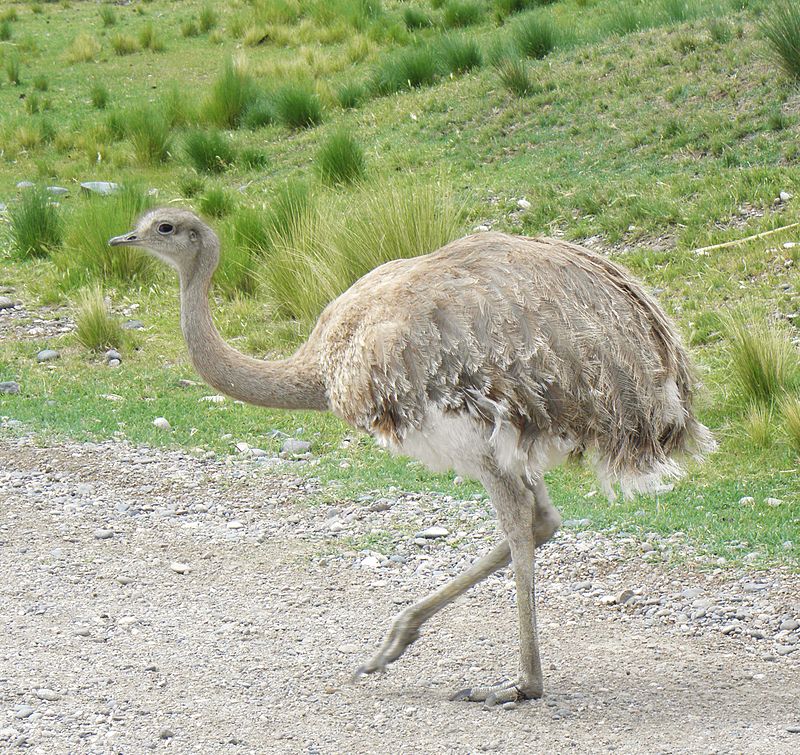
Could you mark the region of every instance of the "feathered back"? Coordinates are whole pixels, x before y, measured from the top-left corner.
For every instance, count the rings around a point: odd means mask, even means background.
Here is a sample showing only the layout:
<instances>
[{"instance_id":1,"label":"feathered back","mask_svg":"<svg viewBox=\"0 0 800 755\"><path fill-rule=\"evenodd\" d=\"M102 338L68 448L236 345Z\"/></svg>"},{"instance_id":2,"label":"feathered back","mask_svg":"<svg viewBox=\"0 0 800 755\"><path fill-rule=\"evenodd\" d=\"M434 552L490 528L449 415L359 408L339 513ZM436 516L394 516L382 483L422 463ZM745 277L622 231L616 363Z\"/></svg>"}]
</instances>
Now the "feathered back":
<instances>
[{"instance_id":1,"label":"feathered back","mask_svg":"<svg viewBox=\"0 0 800 755\"><path fill-rule=\"evenodd\" d=\"M368 274L327 308L309 341L320 350L322 369L332 409L350 423L400 443L410 429L421 429L432 407L444 412L466 412L494 428L507 421L516 427L523 454L543 435L565 440L576 454L591 452L602 476L635 487L647 487L641 481L676 472L675 455L707 451L714 445L709 432L695 419L691 405L694 383L686 351L662 309L625 270L591 251L562 241L485 233L460 239L430 255L387 263Z\"/></svg>"}]
</instances>

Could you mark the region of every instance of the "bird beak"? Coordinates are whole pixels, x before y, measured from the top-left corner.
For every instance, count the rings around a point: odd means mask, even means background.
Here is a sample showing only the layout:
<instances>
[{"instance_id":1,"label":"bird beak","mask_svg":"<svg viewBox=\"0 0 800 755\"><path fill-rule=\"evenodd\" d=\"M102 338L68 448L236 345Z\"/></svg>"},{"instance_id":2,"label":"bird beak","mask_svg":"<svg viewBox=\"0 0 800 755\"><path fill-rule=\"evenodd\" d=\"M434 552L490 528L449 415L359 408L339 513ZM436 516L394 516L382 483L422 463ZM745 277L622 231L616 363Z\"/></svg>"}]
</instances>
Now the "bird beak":
<instances>
[{"instance_id":1,"label":"bird beak","mask_svg":"<svg viewBox=\"0 0 800 755\"><path fill-rule=\"evenodd\" d=\"M139 245L139 238L135 232L129 233L109 239L108 244L110 246L125 246L123 245L135 246Z\"/></svg>"}]
</instances>

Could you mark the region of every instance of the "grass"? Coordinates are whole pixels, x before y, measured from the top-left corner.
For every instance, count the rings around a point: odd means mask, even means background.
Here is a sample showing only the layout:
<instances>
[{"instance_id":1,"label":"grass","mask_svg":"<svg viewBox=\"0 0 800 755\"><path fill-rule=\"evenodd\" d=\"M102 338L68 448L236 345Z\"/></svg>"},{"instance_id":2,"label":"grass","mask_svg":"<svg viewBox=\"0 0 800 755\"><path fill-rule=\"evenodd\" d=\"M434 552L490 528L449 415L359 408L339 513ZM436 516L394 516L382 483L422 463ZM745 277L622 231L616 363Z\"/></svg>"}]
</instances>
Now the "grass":
<instances>
[{"instance_id":1,"label":"grass","mask_svg":"<svg viewBox=\"0 0 800 755\"><path fill-rule=\"evenodd\" d=\"M34 89L40 92L48 91L49 87L49 81L46 75L38 74L33 77L32 82Z\"/></svg>"},{"instance_id":2,"label":"grass","mask_svg":"<svg viewBox=\"0 0 800 755\"><path fill-rule=\"evenodd\" d=\"M524 97L532 94L535 90L535 85L531 78L529 70L525 61L515 58L506 58L499 61L495 66L501 85L513 95L517 97Z\"/></svg>"},{"instance_id":3,"label":"grass","mask_svg":"<svg viewBox=\"0 0 800 755\"><path fill-rule=\"evenodd\" d=\"M157 32L153 23L148 21L140 30L138 39L142 48L157 53L165 52L166 45L161 35Z\"/></svg>"},{"instance_id":4,"label":"grass","mask_svg":"<svg viewBox=\"0 0 800 755\"><path fill-rule=\"evenodd\" d=\"M303 129L315 126L322 122L323 118L322 106L318 96L308 84L299 83L283 85L274 95L274 104L277 120L290 129Z\"/></svg>"},{"instance_id":5,"label":"grass","mask_svg":"<svg viewBox=\"0 0 800 755\"><path fill-rule=\"evenodd\" d=\"M481 22L485 13L485 5L477 0L448 0L443 9L443 23L447 28L465 27L475 25Z\"/></svg>"},{"instance_id":6,"label":"grass","mask_svg":"<svg viewBox=\"0 0 800 755\"><path fill-rule=\"evenodd\" d=\"M317 153L315 160L316 169L323 182L333 185L341 185L352 184L364 179L366 172L366 162L363 149L357 141L348 133L340 131L333 134L326 140Z\"/></svg>"},{"instance_id":7,"label":"grass","mask_svg":"<svg viewBox=\"0 0 800 755\"><path fill-rule=\"evenodd\" d=\"M753 320L741 314L728 316L726 323L733 379L744 402L774 405L789 391L800 385L800 354L786 331Z\"/></svg>"},{"instance_id":8,"label":"grass","mask_svg":"<svg viewBox=\"0 0 800 755\"><path fill-rule=\"evenodd\" d=\"M104 110L110 102L110 93L106 86L100 82L94 82L90 89L90 100L93 107L100 110Z\"/></svg>"},{"instance_id":9,"label":"grass","mask_svg":"<svg viewBox=\"0 0 800 755\"><path fill-rule=\"evenodd\" d=\"M99 15L104 27L112 27L116 25L117 21L117 16L114 7L110 5L102 5L98 11Z\"/></svg>"},{"instance_id":10,"label":"grass","mask_svg":"<svg viewBox=\"0 0 800 755\"><path fill-rule=\"evenodd\" d=\"M71 64L93 62L101 52L101 45L94 36L82 31L74 39L66 53L66 61Z\"/></svg>"},{"instance_id":11,"label":"grass","mask_svg":"<svg viewBox=\"0 0 800 755\"><path fill-rule=\"evenodd\" d=\"M403 17L404 23L407 29L412 31L427 28L433 25L431 17L427 11L417 6L408 6L403 9Z\"/></svg>"},{"instance_id":12,"label":"grass","mask_svg":"<svg viewBox=\"0 0 800 755\"><path fill-rule=\"evenodd\" d=\"M774 423L775 419L772 406L761 403L755 402L749 405L745 414L743 422L745 430L750 439L757 447L765 448L772 444L773 437Z\"/></svg>"},{"instance_id":13,"label":"grass","mask_svg":"<svg viewBox=\"0 0 800 755\"><path fill-rule=\"evenodd\" d=\"M17 203L10 207L10 228L12 245L15 255L23 259L33 257L45 257L61 246L63 239L63 220L59 209L53 202L47 191L40 187L33 187L23 191Z\"/></svg>"},{"instance_id":14,"label":"grass","mask_svg":"<svg viewBox=\"0 0 800 755\"><path fill-rule=\"evenodd\" d=\"M203 6L200 12L198 21L201 33L206 34L216 28L219 22L219 17L212 5L208 4Z\"/></svg>"},{"instance_id":15,"label":"grass","mask_svg":"<svg viewBox=\"0 0 800 755\"><path fill-rule=\"evenodd\" d=\"M225 189L221 187L210 187L201 197L199 203L199 210L205 216L219 218L224 217L231 213L235 206L234 200L231 194Z\"/></svg>"},{"instance_id":16,"label":"grass","mask_svg":"<svg viewBox=\"0 0 800 755\"><path fill-rule=\"evenodd\" d=\"M409 253L388 241L391 224L367 202L399 184L411 198L425 187L451 187L460 213L456 235L481 227L588 242L634 271L659 298L687 339L705 387L700 414L716 431L723 447L710 464L692 467L689 478L656 502L641 499L612 506L584 497L595 485L587 474L570 468L550 475L554 497L567 517L590 516L593 527L613 526L625 532L683 530L706 554L742 561L737 544L746 539L770 563L794 564L798 554L783 552L781 542L796 538L797 464L783 411L792 382L771 402L756 402L760 416L772 416L769 443L758 445L749 400L735 382L730 340L719 316L733 300L747 313L767 312L796 338L789 318L800 309L794 279L800 255L794 230L702 255L691 250L797 222L798 199L773 204L781 190L799 197L800 127L791 80L782 82L759 24L773 4L754 0L743 10L727 1L697 0L688 10L689 22L670 22L660 3L602 0L537 3L483 3L485 15L464 34L489 60L518 61L521 97L512 96L495 68L477 65L468 76L451 75L439 50L446 2L386 2L378 20L336 1L317 11L289 0L277 19L260 15L269 3L212 4L199 0L180 5L156 1L116 7L117 26L103 28L98 3L42 4L40 15L19 3L11 43L2 43L4 86L0 86L0 194L13 210L19 179L73 187L90 178L156 189L158 203L189 203L198 209L207 192L219 189L236 198L234 208L215 223L223 241L223 259L214 282L227 301L218 314L222 333L261 356L289 354L307 331L318 307L362 270L391 255ZM448 477L430 475L412 463L390 459L362 440L346 453L339 448L346 429L334 419L231 406L232 414L197 413L197 397L175 396L175 376L194 377L179 334L175 281L157 267L135 277L142 255L111 264L105 239L129 229L129 218L103 221L116 197L87 199L76 188L63 203L66 244L44 257L23 261L10 246L10 224L0 224L0 275L32 312L39 302L60 302L69 317L76 312L64 296L96 281L120 303L137 303L150 328L123 370L100 370L97 385L86 377L86 356L67 347L56 375L28 369L22 344L0 338L0 370L10 379L23 378L29 395L3 399L0 413L20 419L38 433L107 438L120 431L131 441L227 449L226 431L263 446L264 427L306 428L321 462L313 470L338 501L396 484L410 490L431 487L463 496ZM253 77L264 111L250 104L241 111L236 128L209 123L203 107L233 50L237 67ZM330 187L318 179L314 160L322 144L339 131L355 137L369 158L368 173L353 187ZM299 80L317 95L325 116L319 128L286 130L281 121L267 122L275 88ZM138 159L131 137L130 115L149 107L164 113L176 145L165 162ZM514 45L516 28L533 16L568 35L541 60L527 57ZM168 402L197 434L151 435L149 412ZM196 165L185 148L186 136L218 130L227 143ZM67 65L66 52L79 32L94 35L102 47L94 62ZM205 3L218 15L214 29L182 38L181 21L199 18ZM307 203L284 213L280 193L289 180L311 188ZM762 512L758 505L741 512L735 503L743 495L782 497L789 505ZM158 57L141 48L138 33L149 22L169 44ZM102 113L89 99L92 81L110 89L114 107ZM110 42L117 32L132 36L140 52L119 57ZM408 30L405 9L420 8L435 25ZM249 27L270 32L260 45L244 48L241 40ZM50 86L33 113L34 76L46 76ZM15 56L22 71L19 87L6 83L6 67ZM609 20L633 8L632 21L612 35ZM100 390L125 396L113 413L97 395ZM385 96L375 89L376 71L387 71ZM398 66L424 47L422 66ZM105 227L95 246L77 242ZM300 307L278 290L300 291ZM523 196L532 204L522 212L516 202Z\"/></svg>"},{"instance_id":17,"label":"grass","mask_svg":"<svg viewBox=\"0 0 800 755\"><path fill-rule=\"evenodd\" d=\"M204 107L204 114L207 121L213 125L223 128L237 128L248 109L256 105L260 94L251 75L242 67L235 64L233 60L229 58L225 63L221 73L214 83L208 99Z\"/></svg>"},{"instance_id":18,"label":"grass","mask_svg":"<svg viewBox=\"0 0 800 755\"><path fill-rule=\"evenodd\" d=\"M460 36L447 35L442 38L438 45L438 50L446 70L455 75L461 75L471 70L481 67L483 63L483 56L477 42L473 39Z\"/></svg>"},{"instance_id":19,"label":"grass","mask_svg":"<svg viewBox=\"0 0 800 755\"><path fill-rule=\"evenodd\" d=\"M130 114L127 126L127 132L130 138L136 159L140 164L149 165L163 163L168 160L172 146L172 134L170 124L161 110L151 107L135 111Z\"/></svg>"},{"instance_id":20,"label":"grass","mask_svg":"<svg viewBox=\"0 0 800 755\"><path fill-rule=\"evenodd\" d=\"M10 55L5 61L5 70L9 83L15 86L19 86L21 83L21 69L19 57L16 55Z\"/></svg>"},{"instance_id":21,"label":"grass","mask_svg":"<svg viewBox=\"0 0 800 755\"><path fill-rule=\"evenodd\" d=\"M795 454L800 456L800 397L795 395L787 397L782 403L781 409L790 446Z\"/></svg>"},{"instance_id":22,"label":"grass","mask_svg":"<svg viewBox=\"0 0 800 755\"><path fill-rule=\"evenodd\" d=\"M790 79L794 81L800 81L800 4L795 0L773 0L762 17L759 25L762 33L767 40L772 57Z\"/></svg>"},{"instance_id":23,"label":"grass","mask_svg":"<svg viewBox=\"0 0 800 755\"><path fill-rule=\"evenodd\" d=\"M13 28L9 20L4 20L0 22L0 41L8 41L12 39L13 33Z\"/></svg>"},{"instance_id":24,"label":"grass","mask_svg":"<svg viewBox=\"0 0 800 755\"><path fill-rule=\"evenodd\" d=\"M125 342L125 333L118 319L113 316L106 301L101 286L96 284L81 291L77 298L75 322L76 326L75 335L79 343L86 348L95 351L104 351L112 348L120 350Z\"/></svg>"},{"instance_id":25,"label":"grass","mask_svg":"<svg viewBox=\"0 0 800 755\"><path fill-rule=\"evenodd\" d=\"M384 59L375 69L372 81L372 87L377 94L388 95L407 89L411 89L433 85L439 76L440 72L439 62L431 47L427 45L421 45L403 50Z\"/></svg>"},{"instance_id":26,"label":"grass","mask_svg":"<svg viewBox=\"0 0 800 755\"><path fill-rule=\"evenodd\" d=\"M199 130L193 130L186 134L184 142L184 149L189 160L196 170L205 173L221 173L234 163L236 156L236 150L229 138L222 132L214 130L207 131Z\"/></svg>"},{"instance_id":27,"label":"grass","mask_svg":"<svg viewBox=\"0 0 800 755\"><path fill-rule=\"evenodd\" d=\"M140 51L140 45L137 39L133 35L122 33L115 33L110 39L110 44L116 55L121 56L131 55Z\"/></svg>"},{"instance_id":28,"label":"grass","mask_svg":"<svg viewBox=\"0 0 800 755\"><path fill-rule=\"evenodd\" d=\"M559 31L556 25L550 18L534 14L520 20L516 25L513 32L513 41L520 53L530 58L540 59L545 57L555 50L560 41Z\"/></svg>"}]
</instances>

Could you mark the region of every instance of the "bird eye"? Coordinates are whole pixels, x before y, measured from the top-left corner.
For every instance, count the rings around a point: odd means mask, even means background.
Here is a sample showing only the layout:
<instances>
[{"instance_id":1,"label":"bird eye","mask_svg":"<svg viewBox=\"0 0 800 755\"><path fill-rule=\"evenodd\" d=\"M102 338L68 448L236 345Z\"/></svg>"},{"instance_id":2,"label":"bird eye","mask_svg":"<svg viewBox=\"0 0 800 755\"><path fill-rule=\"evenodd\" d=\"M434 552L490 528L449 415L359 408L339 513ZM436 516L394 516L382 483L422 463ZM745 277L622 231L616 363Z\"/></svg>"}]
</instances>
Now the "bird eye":
<instances>
[{"instance_id":1,"label":"bird eye","mask_svg":"<svg viewBox=\"0 0 800 755\"><path fill-rule=\"evenodd\" d=\"M164 235L168 235L174 231L174 226L169 223L162 223L158 225L157 230L160 234Z\"/></svg>"}]
</instances>

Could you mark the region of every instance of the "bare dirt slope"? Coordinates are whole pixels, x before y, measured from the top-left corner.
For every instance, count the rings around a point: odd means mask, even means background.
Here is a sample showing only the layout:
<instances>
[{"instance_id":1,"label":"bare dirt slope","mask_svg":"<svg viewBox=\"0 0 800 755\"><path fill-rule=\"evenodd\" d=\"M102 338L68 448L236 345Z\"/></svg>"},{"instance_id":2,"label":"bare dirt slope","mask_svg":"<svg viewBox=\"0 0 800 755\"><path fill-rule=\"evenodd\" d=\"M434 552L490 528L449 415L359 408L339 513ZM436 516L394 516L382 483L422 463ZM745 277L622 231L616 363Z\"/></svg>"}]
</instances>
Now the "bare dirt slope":
<instances>
[{"instance_id":1,"label":"bare dirt slope","mask_svg":"<svg viewBox=\"0 0 800 755\"><path fill-rule=\"evenodd\" d=\"M349 550L345 538L371 531L379 518L393 515L458 529L460 513L470 504L417 497L333 512L304 504L308 485L292 477L292 465L208 460L115 444L35 446L29 439L0 439L0 750L58 753L137 753L151 750L187 753L325 753L620 752L787 753L800 751L800 659L791 617L800 611L797 575L709 575L647 562L609 535L565 532L540 552L539 565L540 622L546 673L546 698L507 709L447 701L450 692L478 681L494 681L515 670L515 611L509 574L496 575L430 622L417 643L383 676L352 684L348 680L357 663L377 646L394 613L489 545L491 522L468 531L455 548L435 539L423 546L410 539L406 555L390 562ZM634 590L634 598L621 604L613 597L622 587Z\"/></svg>"}]
</instances>

